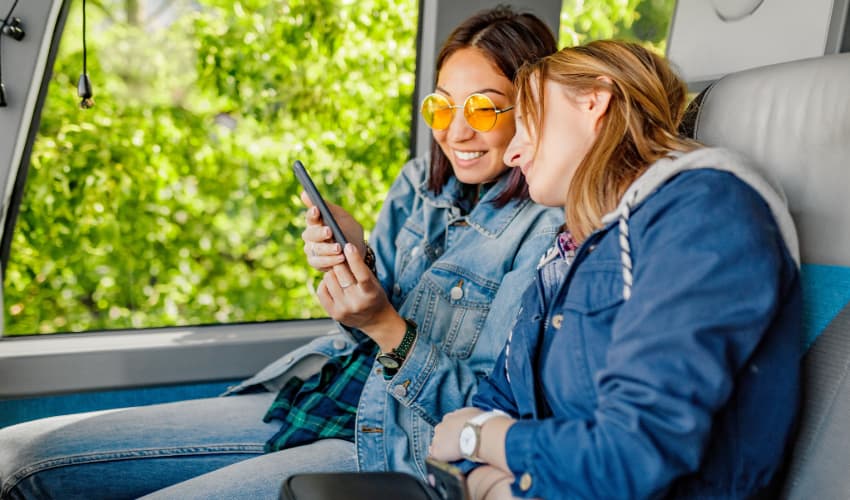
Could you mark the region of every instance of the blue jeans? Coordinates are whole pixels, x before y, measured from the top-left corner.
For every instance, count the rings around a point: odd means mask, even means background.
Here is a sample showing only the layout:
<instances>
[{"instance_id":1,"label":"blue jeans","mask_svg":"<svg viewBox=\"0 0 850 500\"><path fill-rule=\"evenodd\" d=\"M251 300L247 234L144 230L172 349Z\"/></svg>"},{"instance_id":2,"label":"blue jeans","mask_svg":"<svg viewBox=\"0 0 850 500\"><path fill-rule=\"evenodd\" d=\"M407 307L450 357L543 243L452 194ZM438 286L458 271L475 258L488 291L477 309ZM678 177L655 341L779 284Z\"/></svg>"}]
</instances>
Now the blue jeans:
<instances>
[{"instance_id":1,"label":"blue jeans","mask_svg":"<svg viewBox=\"0 0 850 500\"><path fill-rule=\"evenodd\" d=\"M150 498L228 498L277 498L283 479L298 472L332 472L357 470L353 442L329 440L265 455L262 447L278 428L277 423L266 424L261 420L276 394L260 393L61 416L34 421L0 429L0 498L24 499L45 498L135 498L150 494Z\"/></svg>"}]
</instances>

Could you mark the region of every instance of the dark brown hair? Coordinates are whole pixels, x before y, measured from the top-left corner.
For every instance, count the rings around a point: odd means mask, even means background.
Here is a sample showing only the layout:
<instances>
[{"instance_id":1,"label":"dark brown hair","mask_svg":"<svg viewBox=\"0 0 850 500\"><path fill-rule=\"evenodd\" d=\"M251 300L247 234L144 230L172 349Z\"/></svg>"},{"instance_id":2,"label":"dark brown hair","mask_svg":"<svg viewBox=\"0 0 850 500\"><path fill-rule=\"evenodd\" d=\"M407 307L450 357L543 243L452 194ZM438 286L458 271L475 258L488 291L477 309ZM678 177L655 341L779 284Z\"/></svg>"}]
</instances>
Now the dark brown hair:
<instances>
[{"instance_id":1,"label":"dark brown hair","mask_svg":"<svg viewBox=\"0 0 850 500\"><path fill-rule=\"evenodd\" d=\"M547 81L560 84L565 92L580 95L604 89L612 94L595 141L576 170L564 199L567 225L575 238L580 242L602 225L601 218L616 207L625 191L651 164L675 151L686 151L699 147L696 142L678 136L677 130L684 113L687 96L685 84L671 69L666 59L637 44L617 41L595 41L583 46L570 47L521 68L516 77L517 99L524 123L539 147L541 140L551 141L559 138L542 138L544 99L544 86Z\"/></svg>"},{"instance_id":2,"label":"dark brown hair","mask_svg":"<svg viewBox=\"0 0 850 500\"><path fill-rule=\"evenodd\" d=\"M506 6L500 6L478 12L458 26L450 35L442 47L436 62L437 75L448 58L460 49L475 47L481 51L496 64L506 78L513 82L517 70L525 63L535 61L556 51L557 43L553 34L546 24L533 14L517 12ZM431 151L431 173L427 187L438 195L453 174L451 163L437 143L432 140ZM511 169L508 185L493 202L500 207L515 198L528 198L528 189L524 177L519 169Z\"/></svg>"}]
</instances>

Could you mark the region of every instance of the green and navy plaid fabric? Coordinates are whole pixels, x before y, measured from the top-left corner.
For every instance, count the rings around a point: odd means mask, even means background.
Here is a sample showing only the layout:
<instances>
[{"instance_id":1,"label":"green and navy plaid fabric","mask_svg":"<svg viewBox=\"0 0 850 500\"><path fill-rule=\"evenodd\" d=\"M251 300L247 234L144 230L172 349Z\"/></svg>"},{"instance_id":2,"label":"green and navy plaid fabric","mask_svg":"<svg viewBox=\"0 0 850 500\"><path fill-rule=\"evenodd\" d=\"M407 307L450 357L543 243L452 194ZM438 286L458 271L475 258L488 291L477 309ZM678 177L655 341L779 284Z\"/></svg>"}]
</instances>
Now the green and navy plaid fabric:
<instances>
[{"instance_id":1,"label":"green and navy plaid fabric","mask_svg":"<svg viewBox=\"0 0 850 500\"><path fill-rule=\"evenodd\" d=\"M278 420L282 422L281 428L265 445L265 452L271 452L311 443L321 439L335 438L354 441L355 418L360 395L376 355L378 347L372 341L360 343L351 355L332 358L326 362L318 373L305 380L293 376L283 387L264 417L264 422Z\"/></svg>"}]
</instances>

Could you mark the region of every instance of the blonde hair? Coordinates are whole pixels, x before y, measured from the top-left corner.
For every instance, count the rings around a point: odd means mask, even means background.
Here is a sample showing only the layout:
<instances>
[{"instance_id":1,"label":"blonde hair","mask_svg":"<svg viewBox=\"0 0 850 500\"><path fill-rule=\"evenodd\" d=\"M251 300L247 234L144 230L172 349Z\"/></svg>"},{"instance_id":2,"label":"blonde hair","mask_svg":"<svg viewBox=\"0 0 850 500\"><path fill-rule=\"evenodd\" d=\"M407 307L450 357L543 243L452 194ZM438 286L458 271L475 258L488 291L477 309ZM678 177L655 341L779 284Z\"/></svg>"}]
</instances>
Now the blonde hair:
<instances>
[{"instance_id":1,"label":"blonde hair","mask_svg":"<svg viewBox=\"0 0 850 500\"><path fill-rule=\"evenodd\" d=\"M521 68L516 77L518 101L526 128L534 134L539 148L544 106L544 85L546 81L557 83L580 95L599 90L609 90L611 98L596 139L574 174L564 203L567 226L579 243L600 226L603 215L614 209L628 186L654 162L674 151L689 151L699 146L696 142L678 136L677 129L684 113L687 96L686 86L671 69L664 58L634 43L614 41L595 41L586 45L567 48Z\"/></svg>"}]
</instances>

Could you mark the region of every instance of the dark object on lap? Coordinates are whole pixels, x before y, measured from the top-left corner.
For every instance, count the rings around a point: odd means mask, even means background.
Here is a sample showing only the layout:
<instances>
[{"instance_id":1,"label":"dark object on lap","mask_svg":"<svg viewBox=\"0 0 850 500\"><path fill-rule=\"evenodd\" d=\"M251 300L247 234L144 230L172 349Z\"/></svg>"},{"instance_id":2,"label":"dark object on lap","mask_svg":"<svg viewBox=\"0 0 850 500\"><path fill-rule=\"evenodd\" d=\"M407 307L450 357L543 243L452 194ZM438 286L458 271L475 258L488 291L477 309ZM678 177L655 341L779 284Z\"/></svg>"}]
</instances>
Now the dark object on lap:
<instances>
[{"instance_id":1,"label":"dark object on lap","mask_svg":"<svg viewBox=\"0 0 850 500\"><path fill-rule=\"evenodd\" d=\"M353 472L349 473L319 473L297 474L284 481L280 498L284 500L374 500L396 498L402 498L406 500L441 500L434 491L411 475L394 472Z\"/></svg>"}]
</instances>

